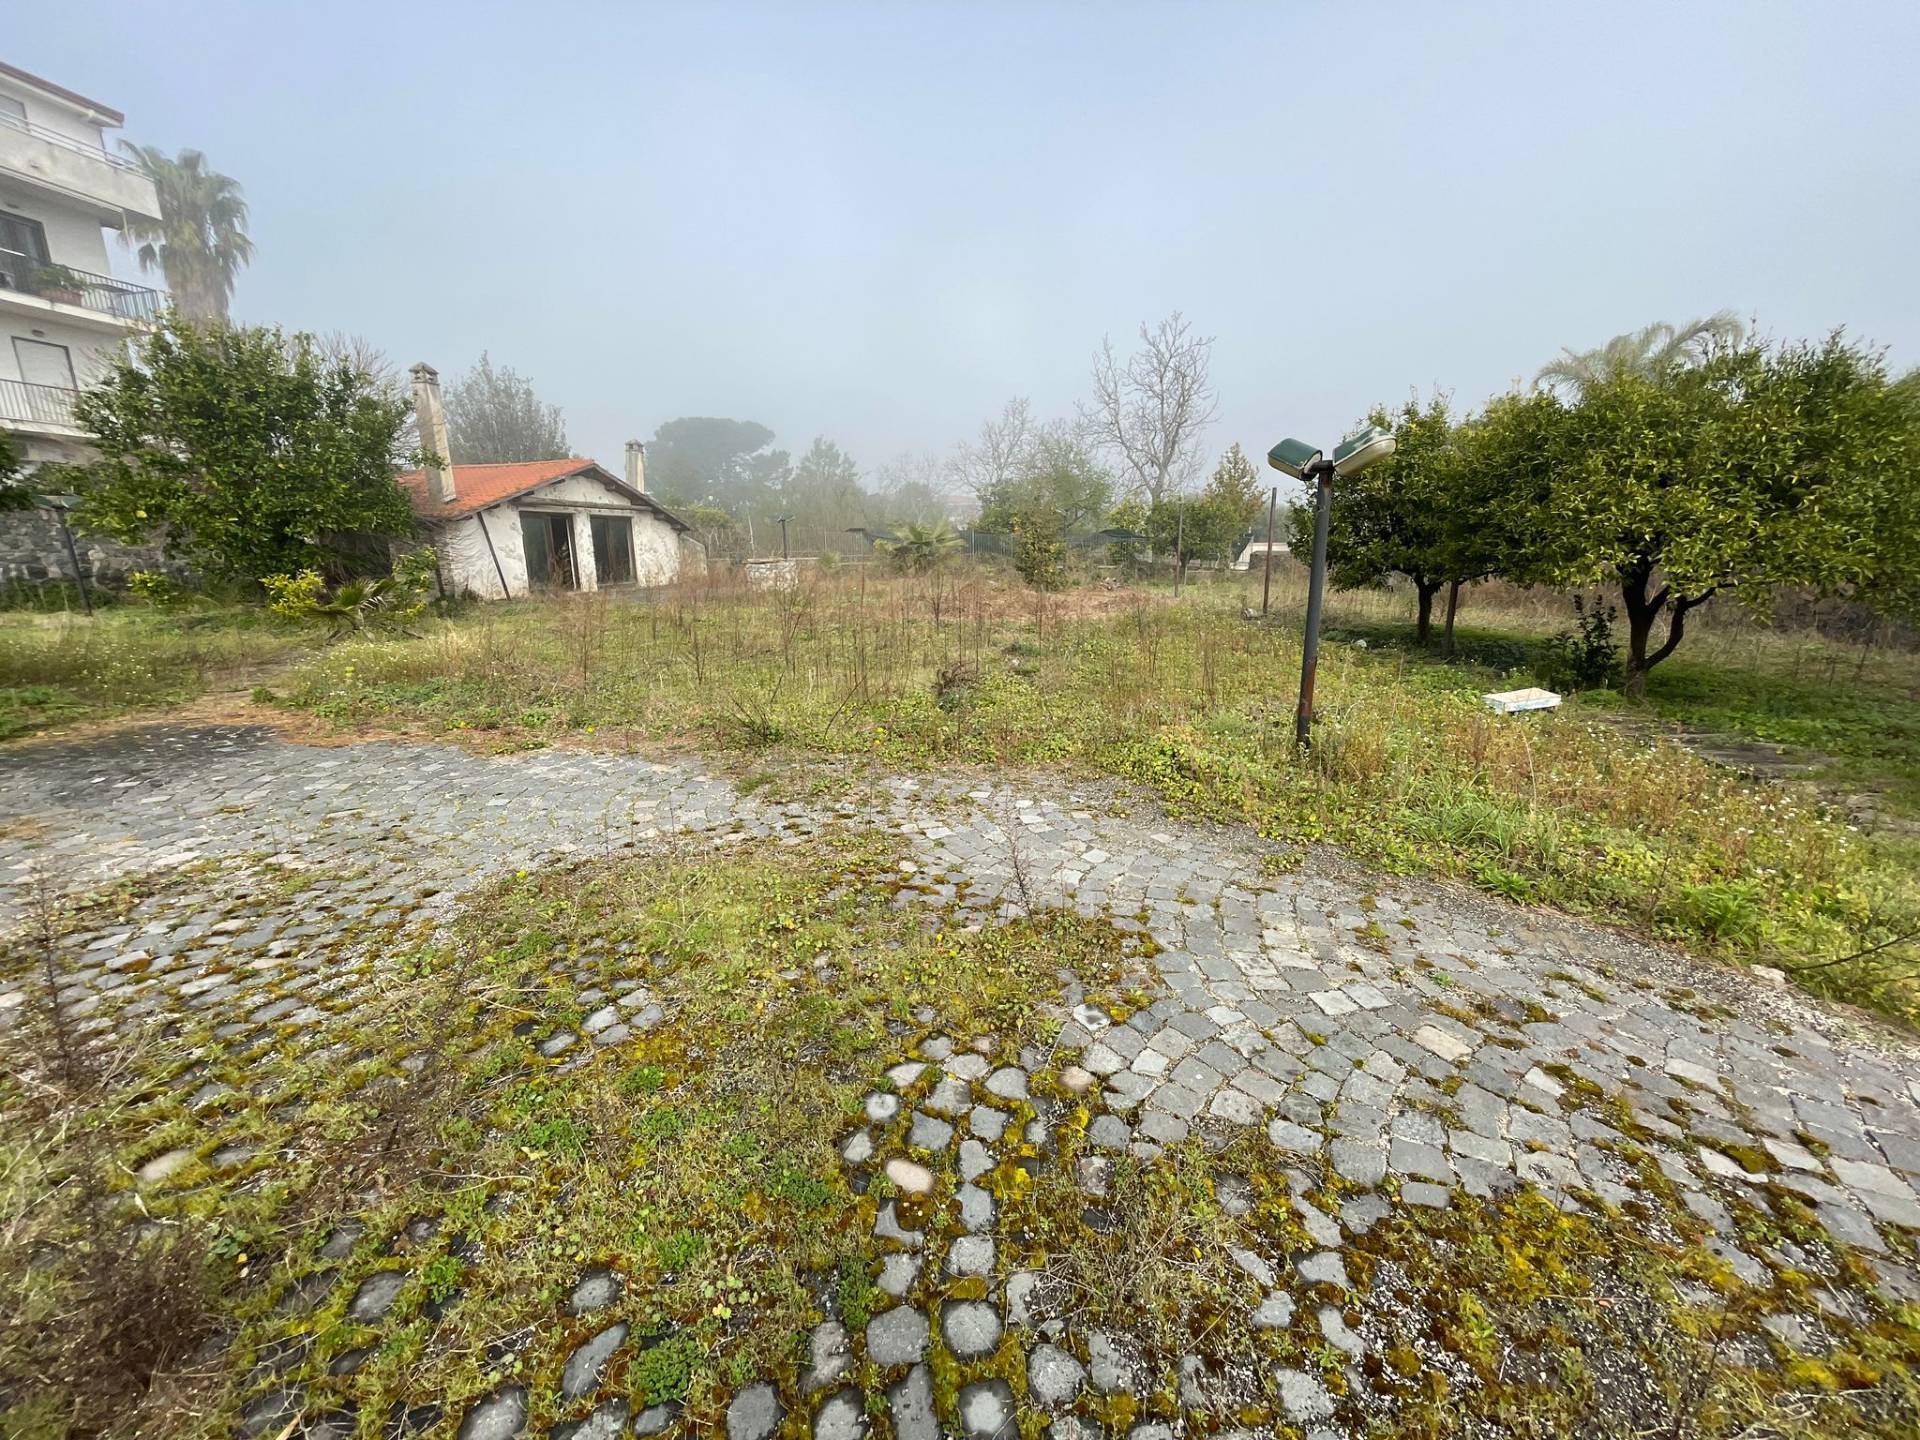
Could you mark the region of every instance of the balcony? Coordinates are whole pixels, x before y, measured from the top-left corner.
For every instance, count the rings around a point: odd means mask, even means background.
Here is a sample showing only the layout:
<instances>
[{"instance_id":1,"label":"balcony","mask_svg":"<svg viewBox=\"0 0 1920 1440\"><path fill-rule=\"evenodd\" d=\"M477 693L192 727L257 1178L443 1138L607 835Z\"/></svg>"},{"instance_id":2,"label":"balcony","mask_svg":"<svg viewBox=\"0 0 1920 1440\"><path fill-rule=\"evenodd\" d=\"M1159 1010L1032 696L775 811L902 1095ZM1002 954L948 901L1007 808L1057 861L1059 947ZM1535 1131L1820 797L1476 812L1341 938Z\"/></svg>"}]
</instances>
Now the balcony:
<instances>
[{"instance_id":1,"label":"balcony","mask_svg":"<svg viewBox=\"0 0 1920 1440\"><path fill-rule=\"evenodd\" d=\"M159 218L157 196L152 181L136 166L99 147L15 116L0 114L0 177L20 181L82 208L105 225L120 228L125 213L155 220Z\"/></svg>"},{"instance_id":2,"label":"balcony","mask_svg":"<svg viewBox=\"0 0 1920 1440\"><path fill-rule=\"evenodd\" d=\"M0 427L58 435L78 434L80 430L74 406L80 392L72 388L0 379Z\"/></svg>"},{"instance_id":3,"label":"balcony","mask_svg":"<svg viewBox=\"0 0 1920 1440\"><path fill-rule=\"evenodd\" d=\"M13 250L0 248L0 303L12 296L26 296L55 305L81 308L122 322L116 329L152 322L166 302L161 292L111 277L47 261ZM35 304L30 310L40 312L44 307Z\"/></svg>"}]
</instances>

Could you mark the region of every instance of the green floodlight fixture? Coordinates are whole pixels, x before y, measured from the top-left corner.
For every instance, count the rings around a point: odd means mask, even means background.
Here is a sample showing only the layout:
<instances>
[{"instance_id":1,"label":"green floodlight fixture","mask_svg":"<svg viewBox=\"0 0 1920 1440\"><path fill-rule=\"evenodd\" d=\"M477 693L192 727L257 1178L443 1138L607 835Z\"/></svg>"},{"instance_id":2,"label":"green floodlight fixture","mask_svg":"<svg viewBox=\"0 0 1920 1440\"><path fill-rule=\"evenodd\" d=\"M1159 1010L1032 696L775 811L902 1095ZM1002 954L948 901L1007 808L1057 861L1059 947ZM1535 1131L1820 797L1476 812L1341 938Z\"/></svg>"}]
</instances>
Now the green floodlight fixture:
<instances>
[{"instance_id":1,"label":"green floodlight fixture","mask_svg":"<svg viewBox=\"0 0 1920 1440\"><path fill-rule=\"evenodd\" d=\"M1322 451L1306 442L1289 438L1274 445L1268 453L1267 459L1271 467L1295 479L1305 478L1308 472L1321 458Z\"/></svg>"},{"instance_id":2,"label":"green floodlight fixture","mask_svg":"<svg viewBox=\"0 0 1920 1440\"><path fill-rule=\"evenodd\" d=\"M1335 477L1346 478L1360 473L1378 461L1391 455L1397 446L1392 430L1376 425L1369 425L1363 430L1343 441L1335 450L1332 457Z\"/></svg>"},{"instance_id":3,"label":"green floodlight fixture","mask_svg":"<svg viewBox=\"0 0 1920 1440\"><path fill-rule=\"evenodd\" d=\"M1371 424L1337 445L1330 460L1309 443L1290 438L1275 444L1267 455L1270 466L1294 478L1314 482L1316 490L1315 519L1299 701L1296 713L1296 743L1303 748L1309 746L1322 605L1324 594L1332 486L1335 478L1351 478L1394 453L1396 442L1392 430Z\"/></svg>"}]
</instances>

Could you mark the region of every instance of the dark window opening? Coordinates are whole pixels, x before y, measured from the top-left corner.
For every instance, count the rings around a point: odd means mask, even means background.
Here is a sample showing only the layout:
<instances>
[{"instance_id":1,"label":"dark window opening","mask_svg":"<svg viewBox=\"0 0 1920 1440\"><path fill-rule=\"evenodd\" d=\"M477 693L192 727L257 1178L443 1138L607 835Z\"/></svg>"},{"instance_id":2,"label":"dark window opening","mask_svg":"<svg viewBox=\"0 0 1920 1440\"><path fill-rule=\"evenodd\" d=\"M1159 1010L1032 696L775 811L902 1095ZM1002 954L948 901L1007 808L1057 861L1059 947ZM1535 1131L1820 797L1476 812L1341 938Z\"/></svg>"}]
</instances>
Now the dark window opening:
<instances>
[{"instance_id":1,"label":"dark window opening","mask_svg":"<svg viewBox=\"0 0 1920 1440\"><path fill-rule=\"evenodd\" d=\"M520 517L528 583L534 588L575 589L578 583L572 548L571 518L567 515L522 510Z\"/></svg>"},{"instance_id":2,"label":"dark window opening","mask_svg":"<svg viewBox=\"0 0 1920 1440\"><path fill-rule=\"evenodd\" d=\"M0 287L23 291L36 291L36 273L50 265L44 228L40 222L23 216L0 213Z\"/></svg>"},{"instance_id":3,"label":"dark window opening","mask_svg":"<svg viewBox=\"0 0 1920 1440\"><path fill-rule=\"evenodd\" d=\"M600 585L632 583L635 577L631 518L626 516L592 516L591 521L592 544L597 581Z\"/></svg>"}]
</instances>

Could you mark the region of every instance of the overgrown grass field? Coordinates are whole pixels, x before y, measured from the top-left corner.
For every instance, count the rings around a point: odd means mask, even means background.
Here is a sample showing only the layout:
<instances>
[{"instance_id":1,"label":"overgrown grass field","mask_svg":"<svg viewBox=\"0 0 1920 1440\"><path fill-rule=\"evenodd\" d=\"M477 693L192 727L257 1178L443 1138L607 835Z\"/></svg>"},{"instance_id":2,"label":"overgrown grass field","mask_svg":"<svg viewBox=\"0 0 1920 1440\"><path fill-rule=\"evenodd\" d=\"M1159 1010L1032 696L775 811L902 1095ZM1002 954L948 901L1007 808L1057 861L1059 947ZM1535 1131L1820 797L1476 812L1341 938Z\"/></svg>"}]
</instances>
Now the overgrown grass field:
<instances>
[{"instance_id":1,"label":"overgrown grass field","mask_svg":"<svg viewBox=\"0 0 1920 1440\"><path fill-rule=\"evenodd\" d=\"M13 739L51 727L181 703L226 680L242 676L257 667L282 661L312 638L309 632L280 621L256 605L162 610L122 604L102 609L93 617L73 612L0 611L0 740Z\"/></svg>"},{"instance_id":2,"label":"overgrown grass field","mask_svg":"<svg viewBox=\"0 0 1920 1440\"><path fill-rule=\"evenodd\" d=\"M692 584L647 604L593 595L491 607L412 639L343 644L290 674L284 700L336 722L490 732L507 748L592 734L596 743L687 741L745 752L780 751L898 766L1066 764L1144 782L1179 809L1251 822L1297 855L1311 841L1334 841L1393 871L1456 875L1513 899L1596 916L1728 957L1798 968L1808 987L1913 1019L1920 1011L1912 951L1898 939L1920 925L1913 842L1860 832L1805 788L1753 782L1674 746L1628 733L1586 705L1519 717L1495 717L1480 702L1490 670L1339 642L1367 613L1338 614L1320 669L1316 745L1303 756L1291 744L1299 655L1297 623L1284 602L1267 625L1243 618L1242 604L1259 584L1198 589L1177 603L1136 591L1085 591L1050 597L965 569L934 580L827 577L785 594ZM1873 742L1904 763L1898 721L1875 730ZM1778 676L1754 691L1779 698Z\"/></svg>"}]
</instances>

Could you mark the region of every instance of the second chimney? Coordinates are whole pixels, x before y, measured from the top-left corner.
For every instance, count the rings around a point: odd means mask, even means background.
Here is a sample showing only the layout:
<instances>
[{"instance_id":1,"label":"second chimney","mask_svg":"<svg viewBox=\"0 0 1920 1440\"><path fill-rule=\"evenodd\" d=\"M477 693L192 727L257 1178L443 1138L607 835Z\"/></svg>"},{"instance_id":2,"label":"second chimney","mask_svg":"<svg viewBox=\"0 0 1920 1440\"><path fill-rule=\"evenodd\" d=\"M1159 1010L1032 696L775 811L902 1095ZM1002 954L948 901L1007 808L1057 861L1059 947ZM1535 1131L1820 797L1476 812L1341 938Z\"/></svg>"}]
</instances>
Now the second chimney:
<instances>
[{"instance_id":1,"label":"second chimney","mask_svg":"<svg viewBox=\"0 0 1920 1440\"><path fill-rule=\"evenodd\" d=\"M431 456L424 467L430 501L438 505L451 504L456 498L449 431L437 373L431 366L422 361L411 367L412 392L421 448Z\"/></svg>"},{"instance_id":2,"label":"second chimney","mask_svg":"<svg viewBox=\"0 0 1920 1440\"><path fill-rule=\"evenodd\" d=\"M633 489L642 493L646 491L645 475L644 444L637 440L628 440L625 447L625 482Z\"/></svg>"}]
</instances>

